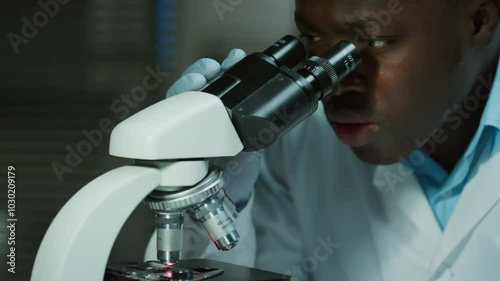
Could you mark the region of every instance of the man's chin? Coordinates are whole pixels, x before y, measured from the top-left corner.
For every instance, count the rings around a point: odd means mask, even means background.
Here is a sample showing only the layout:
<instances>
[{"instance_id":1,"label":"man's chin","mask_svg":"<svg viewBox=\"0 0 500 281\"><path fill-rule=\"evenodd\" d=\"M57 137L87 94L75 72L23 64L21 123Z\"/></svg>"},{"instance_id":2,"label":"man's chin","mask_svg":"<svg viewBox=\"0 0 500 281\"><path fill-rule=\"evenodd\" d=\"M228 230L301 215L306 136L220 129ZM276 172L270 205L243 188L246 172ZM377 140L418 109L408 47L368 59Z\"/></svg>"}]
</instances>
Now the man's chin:
<instances>
[{"instance_id":1,"label":"man's chin","mask_svg":"<svg viewBox=\"0 0 500 281\"><path fill-rule=\"evenodd\" d=\"M359 160L368 164L375 165L389 165L393 164L398 163L408 156L398 153L394 150L386 149L382 149L375 147L371 145L367 145L365 146L355 147L351 147L351 149Z\"/></svg>"}]
</instances>

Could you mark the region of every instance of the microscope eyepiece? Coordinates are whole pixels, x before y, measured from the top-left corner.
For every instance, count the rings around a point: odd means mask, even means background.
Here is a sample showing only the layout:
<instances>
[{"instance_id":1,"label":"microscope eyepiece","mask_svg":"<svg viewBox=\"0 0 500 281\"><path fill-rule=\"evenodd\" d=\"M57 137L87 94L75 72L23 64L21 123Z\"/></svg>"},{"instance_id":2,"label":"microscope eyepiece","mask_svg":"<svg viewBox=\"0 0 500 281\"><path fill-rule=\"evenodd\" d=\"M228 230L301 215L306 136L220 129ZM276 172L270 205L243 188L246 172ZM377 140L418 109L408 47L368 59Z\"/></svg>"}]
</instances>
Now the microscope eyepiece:
<instances>
[{"instance_id":1,"label":"microscope eyepiece","mask_svg":"<svg viewBox=\"0 0 500 281\"><path fill-rule=\"evenodd\" d=\"M338 75L339 80L341 80L354 70L360 64L362 60L360 54L354 44L350 43L346 41L342 41L336 45L320 57L326 60L331 64Z\"/></svg>"},{"instance_id":2,"label":"microscope eyepiece","mask_svg":"<svg viewBox=\"0 0 500 281\"><path fill-rule=\"evenodd\" d=\"M361 62L361 56L355 46L349 42L343 41L336 45L320 56L315 56L306 60L306 53L303 44L296 38L292 36L286 36L261 53L256 53L249 55L229 69L221 76L206 87L202 91L218 96L226 107L236 130L244 145L244 151L250 151L259 150L270 145L310 115L317 109L319 101L338 90L341 80L354 70ZM282 111L287 112L288 119L284 119Z\"/></svg>"},{"instance_id":3,"label":"microscope eyepiece","mask_svg":"<svg viewBox=\"0 0 500 281\"><path fill-rule=\"evenodd\" d=\"M329 50L324 54L320 56L314 56L302 63L299 67L296 72L300 75L305 78L308 83L314 88L312 99L318 101L327 96L337 91L341 80L354 70L361 62L361 57L354 44L344 41L342 41Z\"/></svg>"}]
</instances>

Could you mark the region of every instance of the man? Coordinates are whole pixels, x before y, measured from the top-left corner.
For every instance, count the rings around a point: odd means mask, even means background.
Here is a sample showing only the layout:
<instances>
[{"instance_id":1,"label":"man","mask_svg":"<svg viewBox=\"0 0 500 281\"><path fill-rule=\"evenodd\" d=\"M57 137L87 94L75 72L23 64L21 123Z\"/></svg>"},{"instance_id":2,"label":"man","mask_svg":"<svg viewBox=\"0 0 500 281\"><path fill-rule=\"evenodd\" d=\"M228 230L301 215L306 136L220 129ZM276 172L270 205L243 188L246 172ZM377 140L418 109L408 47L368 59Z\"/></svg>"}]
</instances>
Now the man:
<instances>
[{"instance_id":1,"label":"man","mask_svg":"<svg viewBox=\"0 0 500 281\"><path fill-rule=\"evenodd\" d=\"M306 42L309 55L320 55L341 40L348 40L356 44L362 52L363 62L357 70L342 82L338 94L326 99L315 114L271 147L265 150L252 201L243 208L237 226L242 236L240 246L227 253L214 253L210 246L203 256L247 264L291 275L297 280L395 280L474 280L489 281L500 280L500 75L496 74L500 45L499 0L296 0L296 23ZM203 60L192 66L170 90L171 94L200 89L209 79L242 57L241 51L233 51L221 67ZM237 201L246 203L253 184L252 173L256 176L253 158L241 154L236 159L244 167L227 188L236 194ZM194 245L197 239L186 239L194 249L190 254L199 256L206 246ZM241 180L240 175L250 175L248 180ZM194 227L187 230L193 235L197 231Z\"/></svg>"}]
</instances>

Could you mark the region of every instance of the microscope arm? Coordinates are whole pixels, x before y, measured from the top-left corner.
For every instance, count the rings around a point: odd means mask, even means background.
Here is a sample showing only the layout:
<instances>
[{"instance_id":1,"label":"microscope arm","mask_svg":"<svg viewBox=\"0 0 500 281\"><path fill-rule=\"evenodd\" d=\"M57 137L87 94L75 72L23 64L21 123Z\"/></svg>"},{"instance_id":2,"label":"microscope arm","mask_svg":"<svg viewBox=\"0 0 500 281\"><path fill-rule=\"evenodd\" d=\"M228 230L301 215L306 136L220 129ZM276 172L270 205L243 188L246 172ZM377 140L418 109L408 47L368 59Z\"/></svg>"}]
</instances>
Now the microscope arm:
<instances>
[{"instance_id":1,"label":"microscope arm","mask_svg":"<svg viewBox=\"0 0 500 281\"><path fill-rule=\"evenodd\" d=\"M51 224L38 251L31 278L32 281L64 281L68 280L77 281L102 280L105 270L108 258L115 240L121 228L136 206L153 190L160 184L161 172L156 168L133 166L124 166L108 172L97 178L84 187L66 203Z\"/></svg>"}]
</instances>

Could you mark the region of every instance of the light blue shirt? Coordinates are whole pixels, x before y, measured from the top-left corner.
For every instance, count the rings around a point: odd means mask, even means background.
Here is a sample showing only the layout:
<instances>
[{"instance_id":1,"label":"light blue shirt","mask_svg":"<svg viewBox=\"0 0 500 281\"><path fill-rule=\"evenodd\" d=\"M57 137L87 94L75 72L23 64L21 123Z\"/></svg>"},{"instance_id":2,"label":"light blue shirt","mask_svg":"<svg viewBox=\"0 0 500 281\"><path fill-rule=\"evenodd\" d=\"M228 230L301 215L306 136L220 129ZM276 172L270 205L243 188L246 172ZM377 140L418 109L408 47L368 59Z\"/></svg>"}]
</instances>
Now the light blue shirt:
<instances>
[{"instance_id":1,"label":"light blue shirt","mask_svg":"<svg viewBox=\"0 0 500 281\"><path fill-rule=\"evenodd\" d=\"M489 77L478 77L481 86L480 93L484 95L487 90L491 89L490 94L477 131L467 149L455 166L453 170L449 173L439 164L427 154L420 150L413 153L419 153L424 160L415 165L415 161L405 160L404 164L409 165L413 170L424 191L436 217L442 229L445 228L454 209L459 199L464 187L469 180L470 172L474 170L479 156L484 149L489 149L489 158L500 149L500 60L499 66L492 86ZM472 108L474 104L472 100L469 107ZM478 101L481 96L474 96Z\"/></svg>"}]
</instances>

